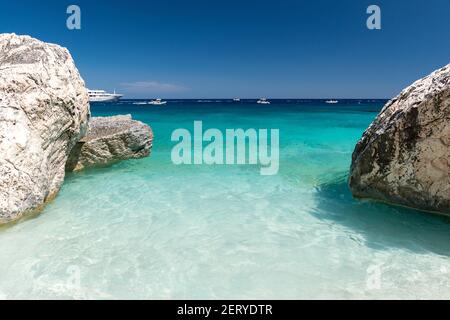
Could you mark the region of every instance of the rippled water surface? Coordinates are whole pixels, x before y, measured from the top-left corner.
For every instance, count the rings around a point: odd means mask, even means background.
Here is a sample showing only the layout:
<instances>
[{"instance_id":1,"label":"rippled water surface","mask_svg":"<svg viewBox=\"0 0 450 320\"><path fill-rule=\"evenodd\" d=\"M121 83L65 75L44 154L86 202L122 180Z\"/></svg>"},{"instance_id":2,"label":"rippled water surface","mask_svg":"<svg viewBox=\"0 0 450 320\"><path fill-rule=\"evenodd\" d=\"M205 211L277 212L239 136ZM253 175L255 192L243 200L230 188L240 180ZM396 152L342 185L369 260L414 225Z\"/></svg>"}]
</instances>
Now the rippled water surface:
<instances>
[{"instance_id":1,"label":"rippled water surface","mask_svg":"<svg viewBox=\"0 0 450 320\"><path fill-rule=\"evenodd\" d=\"M316 102L276 102L269 106L261 106L251 103L236 104L219 102L202 103L173 101L165 107L135 106L131 100L112 105L97 105L92 107L94 115L132 114L136 118L151 125L155 133L153 153L149 158L123 162L113 166L69 175L58 198L38 216L0 230L0 298L131 298L144 299L207 298L450 298L450 223L447 219L378 203L352 200L346 181L354 145L381 107L381 102L347 102L331 106ZM205 128L280 128L280 172L274 176L260 176L258 166L174 166L170 159L172 131L177 128L192 129L194 120L202 120Z\"/></svg>"}]
</instances>

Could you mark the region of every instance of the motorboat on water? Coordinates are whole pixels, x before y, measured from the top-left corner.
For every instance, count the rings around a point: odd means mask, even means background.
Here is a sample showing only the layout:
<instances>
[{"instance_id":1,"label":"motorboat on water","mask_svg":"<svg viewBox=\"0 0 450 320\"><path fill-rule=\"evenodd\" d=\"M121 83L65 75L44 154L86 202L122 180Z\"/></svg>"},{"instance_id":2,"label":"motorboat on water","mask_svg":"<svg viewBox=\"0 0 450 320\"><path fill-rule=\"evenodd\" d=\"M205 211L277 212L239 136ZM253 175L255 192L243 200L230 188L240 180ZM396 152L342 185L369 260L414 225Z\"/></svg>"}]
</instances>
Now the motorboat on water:
<instances>
[{"instance_id":1,"label":"motorboat on water","mask_svg":"<svg viewBox=\"0 0 450 320\"><path fill-rule=\"evenodd\" d=\"M325 101L327 104L337 104L340 102L337 100L329 100Z\"/></svg>"},{"instance_id":2,"label":"motorboat on water","mask_svg":"<svg viewBox=\"0 0 450 320\"><path fill-rule=\"evenodd\" d=\"M156 99L154 100L153 100L149 102L148 103L148 104L153 105L166 105L167 103L167 101L163 101L160 99Z\"/></svg>"},{"instance_id":3,"label":"motorboat on water","mask_svg":"<svg viewBox=\"0 0 450 320\"><path fill-rule=\"evenodd\" d=\"M239 98L234 98L233 101L235 102L239 102L242 100Z\"/></svg>"},{"instance_id":4,"label":"motorboat on water","mask_svg":"<svg viewBox=\"0 0 450 320\"><path fill-rule=\"evenodd\" d=\"M88 88L89 102L115 102L119 100L119 99L123 97L123 95L119 94L117 94L114 89L114 93L107 93L106 91L102 90L89 90Z\"/></svg>"},{"instance_id":5,"label":"motorboat on water","mask_svg":"<svg viewBox=\"0 0 450 320\"><path fill-rule=\"evenodd\" d=\"M268 105L271 104L270 101L269 102L266 98L262 98L258 100L257 103L260 104Z\"/></svg>"}]
</instances>

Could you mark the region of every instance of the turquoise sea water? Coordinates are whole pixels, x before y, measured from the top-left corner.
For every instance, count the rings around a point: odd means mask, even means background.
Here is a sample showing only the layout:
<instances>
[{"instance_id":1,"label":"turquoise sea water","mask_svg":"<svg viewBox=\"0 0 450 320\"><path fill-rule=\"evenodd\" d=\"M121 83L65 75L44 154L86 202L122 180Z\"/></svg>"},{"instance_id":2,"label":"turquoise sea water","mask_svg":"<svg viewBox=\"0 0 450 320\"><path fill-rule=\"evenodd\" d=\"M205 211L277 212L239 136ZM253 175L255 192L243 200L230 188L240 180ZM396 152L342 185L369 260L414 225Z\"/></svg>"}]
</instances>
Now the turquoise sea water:
<instances>
[{"instance_id":1,"label":"turquoise sea water","mask_svg":"<svg viewBox=\"0 0 450 320\"><path fill-rule=\"evenodd\" d=\"M147 299L278 298L296 299L328 298L332 299L407 298L450 298L450 221L445 218L369 201L352 200L346 181L354 145L381 107L383 102L350 101L336 105L326 105L317 101L305 102L281 101L265 106L248 103L173 101L164 107L134 105L132 101L123 101L117 104L92 106L93 115L132 114L134 118L150 124L155 132L154 148L151 157L69 175L57 199L38 216L0 230L0 298L103 298ZM172 130L179 128L192 129L194 120L202 120L205 128L278 128L280 132L280 170L276 176L260 176L258 166L174 166L170 160Z\"/></svg>"}]
</instances>

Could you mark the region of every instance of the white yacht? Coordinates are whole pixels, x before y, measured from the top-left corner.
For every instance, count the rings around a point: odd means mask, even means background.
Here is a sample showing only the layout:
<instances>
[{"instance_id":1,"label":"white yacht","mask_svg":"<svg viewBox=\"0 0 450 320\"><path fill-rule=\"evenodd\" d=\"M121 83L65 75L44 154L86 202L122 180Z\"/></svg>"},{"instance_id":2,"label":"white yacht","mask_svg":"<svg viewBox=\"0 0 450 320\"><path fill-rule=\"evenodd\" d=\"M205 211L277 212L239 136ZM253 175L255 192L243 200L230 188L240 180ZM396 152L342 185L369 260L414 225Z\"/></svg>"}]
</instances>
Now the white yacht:
<instances>
[{"instance_id":1,"label":"white yacht","mask_svg":"<svg viewBox=\"0 0 450 320\"><path fill-rule=\"evenodd\" d=\"M235 102L239 102L242 100L239 98L234 98L233 101Z\"/></svg>"},{"instance_id":2,"label":"white yacht","mask_svg":"<svg viewBox=\"0 0 450 320\"><path fill-rule=\"evenodd\" d=\"M167 101L163 101L160 99L156 99L151 101L147 104L154 105L163 105L167 104Z\"/></svg>"},{"instance_id":3,"label":"white yacht","mask_svg":"<svg viewBox=\"0 0 450 320\"><path fill-rule=\"evenodd\" d=\"M326 103L329 104L337 104L340 102L337 100L327 100Z\"/></svg>"},{"instance_id":4,"label":"white yacht","mask_svg":"<svg viewBox=\"0 0 450 320\"><path fill-rule=\"evenodd\" d=\"M270 100L269 102L266 98L262 98L257 101L258 104L263 104L268 105L270 104Z\"/></svg>"},{"instance_id":5,"label":"white yacht","mask_svg":"<svg viewBox=\"0 0 450 320\"><path fill-rule=\"evenodd\" d=\"M88 90L89 98L89 102L114 102L119 100L123 95L120 94L116 94L116 92L112 93L107 93L106 91L102 90Z\"/></svg>"}]
</instances>

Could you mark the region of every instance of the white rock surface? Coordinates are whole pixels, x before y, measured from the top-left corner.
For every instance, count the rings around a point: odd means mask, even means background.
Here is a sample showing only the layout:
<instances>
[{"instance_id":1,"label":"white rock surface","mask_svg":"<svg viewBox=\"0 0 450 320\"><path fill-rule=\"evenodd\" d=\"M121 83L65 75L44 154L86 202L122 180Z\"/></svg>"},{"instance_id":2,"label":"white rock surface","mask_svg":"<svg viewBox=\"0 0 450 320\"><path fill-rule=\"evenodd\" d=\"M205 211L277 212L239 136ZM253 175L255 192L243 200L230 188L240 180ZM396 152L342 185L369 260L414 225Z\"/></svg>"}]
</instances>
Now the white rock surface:
<instances>
[{"instance_id":1,"label":"white rock surface","mask_svg":"<svg viewBox=\"0 0 450 320\"><path fill-rule=\"evenodd\" d=\"M68 50L57 45L45 43L27 36L18 36L14 34L0 34L0 222L8 222L39 209L56 195L64 179L66 162L69 153L78 140L84 136L90 115L87 90Z\"/></svg>"},{"instance_id":2,"label":"white rock surface","mask_svg":"<svg viewBox=\"0 0 450 320\"><path fill-rule=\"evenodd\" d=\"M86 168L93 167L107 166L123 160L143 158L149 156L152 147L153 137L153 132L149 126L139 121L133 120L131 115L119 115L108 117L95 117L90 120L88 134L76 144L73 149L66 166L67 171L78 171Z\"/></svg>"},{"instance_id":3,"label":"white rock surface","mask_svg":"<svg viewBox=\"0 0 450 320\"><path fill-rule=\"evenodd\" d=\"M366 131L354 150L349 184L355 197L367 197L416 208L450 214L450 64L443 68L416 82L401 92L399 96L388 102L376 119Z\"/></svg>"}]
</instances>

